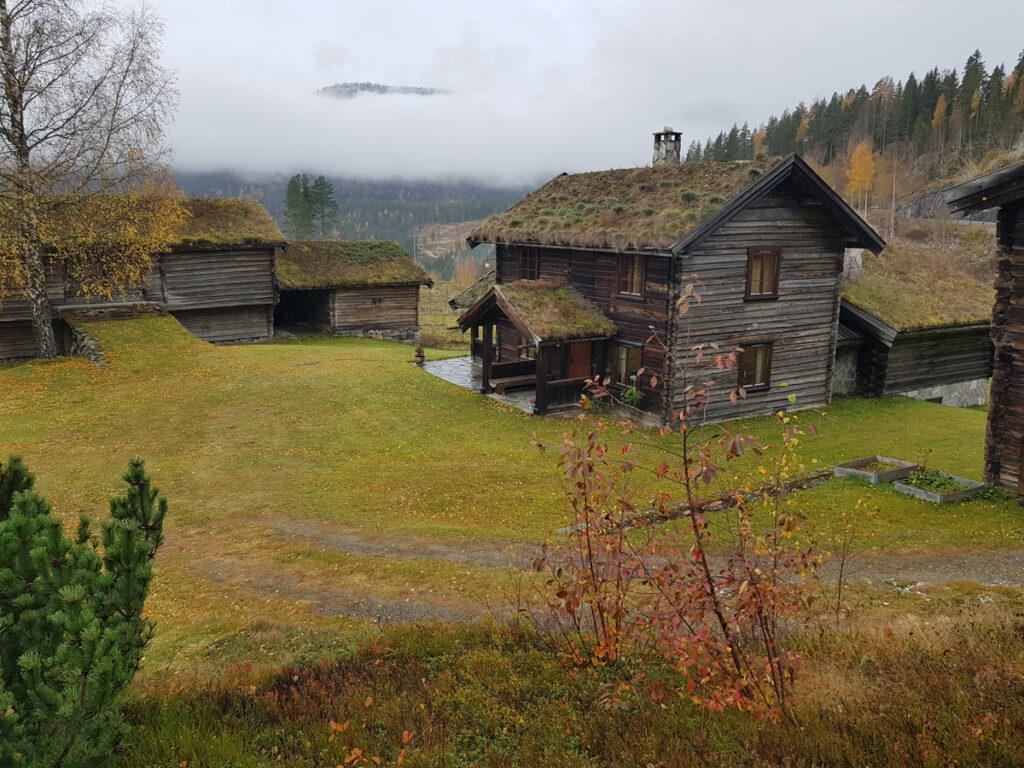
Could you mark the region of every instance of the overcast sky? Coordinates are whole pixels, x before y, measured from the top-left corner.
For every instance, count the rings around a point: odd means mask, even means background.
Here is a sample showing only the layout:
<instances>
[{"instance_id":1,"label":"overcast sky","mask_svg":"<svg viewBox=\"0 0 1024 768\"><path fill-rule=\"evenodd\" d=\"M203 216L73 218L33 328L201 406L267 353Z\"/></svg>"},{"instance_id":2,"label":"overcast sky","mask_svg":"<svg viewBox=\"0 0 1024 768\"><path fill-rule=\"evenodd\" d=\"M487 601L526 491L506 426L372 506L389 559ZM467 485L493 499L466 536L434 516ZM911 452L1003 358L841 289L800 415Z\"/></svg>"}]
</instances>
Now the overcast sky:
<instances>
[{"instance_id":1,"label":"overcast sky","mask_svg":"<svg viewBox=\"0 0 1024 768\"><path fill-rule=\"evenodd\" d=\"M165 64L177 71L181 109L169 135L179 169L325 173L367 177L471 177L504 182L530 182L559 173L649 164L653 131L669 125L684 132L684 145L747 120L753 125L789 106L891 74L899 78L935 66L960 68L970 52L980 47L989 68L1001 62L1013 67L1024 43L1024 1L988 0L973 5L943 0L775 1L717 0L505 0L422 0L150 0L166 21ZM436 87L450 92L444 97L368 96L343 101L314 96L315 89L345 80Z\"/></svg>"}]
</instances>

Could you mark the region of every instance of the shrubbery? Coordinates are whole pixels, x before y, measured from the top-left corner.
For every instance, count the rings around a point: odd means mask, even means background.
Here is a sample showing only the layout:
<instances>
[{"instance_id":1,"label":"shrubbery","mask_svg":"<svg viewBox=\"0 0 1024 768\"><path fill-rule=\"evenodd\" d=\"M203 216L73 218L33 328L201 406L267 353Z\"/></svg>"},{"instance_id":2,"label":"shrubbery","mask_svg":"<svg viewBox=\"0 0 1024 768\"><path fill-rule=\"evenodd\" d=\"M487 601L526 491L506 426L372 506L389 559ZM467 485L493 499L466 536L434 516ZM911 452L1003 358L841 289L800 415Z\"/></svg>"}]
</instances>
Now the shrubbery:
<instances>
[{"instance_id":1,"label":"shrubbery","mask_svg":"<svg viewBox=\"0 0 1024 768\"><path fill-rule=\"evenodd\" d=\"M89 519L81 518L74 539L66 537L61 519L55 516L46 500L33 491L34 479L19 457L11 457L6 467L0 464L0 765L71 767L104 765L127 732L125 723L113 709L114 699L138 670L143 650L153 633L154 623L141 615L152 575L152 560L161 542L166 502L150 484L142 460L132 460L124 479L128 486L124 495L110 499L110 517L102 523L99 539L93 535Z\"/></svg>"}]
</instances>

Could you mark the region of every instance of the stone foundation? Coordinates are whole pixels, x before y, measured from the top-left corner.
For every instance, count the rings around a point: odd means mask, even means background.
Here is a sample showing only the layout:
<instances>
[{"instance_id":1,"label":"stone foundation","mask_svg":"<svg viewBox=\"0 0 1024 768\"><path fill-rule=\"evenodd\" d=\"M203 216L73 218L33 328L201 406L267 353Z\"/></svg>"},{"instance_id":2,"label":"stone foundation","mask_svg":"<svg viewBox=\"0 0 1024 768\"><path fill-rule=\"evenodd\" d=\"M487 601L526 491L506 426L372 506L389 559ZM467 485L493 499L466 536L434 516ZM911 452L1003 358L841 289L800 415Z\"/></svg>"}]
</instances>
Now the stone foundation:
<instances>
[{"instance_id":1,"label":"stone foundation","mask_svg":"<svg viewBox=\"0 0 1024 768\"><path fill-rule=\"evenodd\" d=\"M369 338L379 340L394 341L409 344L420 344L420 331L418 327L409 329L368 329L352 330L336 329L332 331L331 336Z\"/></svg>"},{"instance_id":2,"label":"stone foundation","mask_svg":"<svg viewBox=\"0 0 1024 768\"><path fill-rule=\"evenodd\" d=\"M920 400L940 402L945 405L956 407L967 407L983 405L987 402L989 383L988 377L969 381L929 387L898 393L905 396Z\"/></svg>"}]
</instances>

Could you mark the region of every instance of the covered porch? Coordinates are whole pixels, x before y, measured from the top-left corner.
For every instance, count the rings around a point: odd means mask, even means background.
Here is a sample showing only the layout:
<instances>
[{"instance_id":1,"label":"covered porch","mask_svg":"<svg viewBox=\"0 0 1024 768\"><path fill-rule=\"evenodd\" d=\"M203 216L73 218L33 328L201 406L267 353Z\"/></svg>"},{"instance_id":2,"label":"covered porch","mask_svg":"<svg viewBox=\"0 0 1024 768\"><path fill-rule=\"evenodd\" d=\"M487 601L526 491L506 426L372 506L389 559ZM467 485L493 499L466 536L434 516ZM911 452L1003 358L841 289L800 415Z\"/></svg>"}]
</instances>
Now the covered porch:
<instances>
[{"instance_id":1,"label":"covered porch","mask_svg":"<svg viewBox=\"0 0 1024 768\"><path fill-rule=\"evenodd\" d=\"M459 318L459 328L470 331L480 358L480 392L504 395L516 389L534 389L533 412L538 415L577 403L587 380L605 371L608 341L615 335L616 329L609 319L571 287L554 283L521 281L493 286ZM499 326L517 332L522 342L513 353L496 341L496 333Z\"/></svg>"}]
</instances>

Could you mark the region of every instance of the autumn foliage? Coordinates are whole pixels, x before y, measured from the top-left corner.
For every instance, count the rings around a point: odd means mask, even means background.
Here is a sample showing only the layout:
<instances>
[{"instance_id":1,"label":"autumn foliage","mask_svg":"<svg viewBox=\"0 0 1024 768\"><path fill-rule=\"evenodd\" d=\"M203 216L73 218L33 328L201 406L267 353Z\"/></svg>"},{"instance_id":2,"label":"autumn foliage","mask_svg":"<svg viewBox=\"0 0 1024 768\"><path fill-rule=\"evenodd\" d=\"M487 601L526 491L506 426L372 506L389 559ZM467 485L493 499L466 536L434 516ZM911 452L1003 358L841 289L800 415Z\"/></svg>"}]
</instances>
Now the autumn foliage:
<instances>
[{"instance_id":1,"label":"autumn foliage","mask_svg":"<svg viewBox=\"0 0 1024 768\"><path fill-rule=\"evenodd\" d=\"M764 454L768 447L752 434L727 428L699 428L716 373L734 368L738 350L723 352L694 349L694 366L685 383L686 405L656 442L646 439L631 423L623 423L616 440L608 424L584 421L581 427L565 434L557 448L565 495L576 519L566 544L543 547L534 560L535 569L546 575L545 611L533 616L534 623L569 667L606 666L658 657L675 675L649 689L653 697L663 697L668 689L718 713L731 707L775 718L783 715L799 658L786 648L785 621L799 620L810 599L804 579L817 568L818 558L791 543L799 518L782 492L801 472L792 449L802 433L793 416L776 414L783 431L783 447L769 467L761 466L759 478L740 488L718 482L728 461L748 451ZM681 313L701 299L692 283L679 303ZM597 380L590 386L594 398L613 397Z\"/></svg>"}]
</instances>

